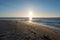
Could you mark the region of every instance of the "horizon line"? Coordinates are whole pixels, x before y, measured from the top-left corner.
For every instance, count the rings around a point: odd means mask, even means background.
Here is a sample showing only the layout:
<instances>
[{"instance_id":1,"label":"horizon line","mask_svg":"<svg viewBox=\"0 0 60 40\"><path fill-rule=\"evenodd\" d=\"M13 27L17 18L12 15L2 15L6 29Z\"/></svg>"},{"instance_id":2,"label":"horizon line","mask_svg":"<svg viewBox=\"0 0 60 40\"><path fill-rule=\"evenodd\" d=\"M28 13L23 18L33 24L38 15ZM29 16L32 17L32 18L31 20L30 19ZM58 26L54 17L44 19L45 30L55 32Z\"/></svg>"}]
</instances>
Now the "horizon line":
<instances>
[{"instance_id":1,"label":"horizon line","mask_svg":"<svg viewBox=\"0 0 60 40\"><path fill-rule=\"evenodd\" d=\"M30 18L28 17L0 17L1 18ZM31 17L34 18L60 18L60 17Z\"/></svg>"}]
</instances>

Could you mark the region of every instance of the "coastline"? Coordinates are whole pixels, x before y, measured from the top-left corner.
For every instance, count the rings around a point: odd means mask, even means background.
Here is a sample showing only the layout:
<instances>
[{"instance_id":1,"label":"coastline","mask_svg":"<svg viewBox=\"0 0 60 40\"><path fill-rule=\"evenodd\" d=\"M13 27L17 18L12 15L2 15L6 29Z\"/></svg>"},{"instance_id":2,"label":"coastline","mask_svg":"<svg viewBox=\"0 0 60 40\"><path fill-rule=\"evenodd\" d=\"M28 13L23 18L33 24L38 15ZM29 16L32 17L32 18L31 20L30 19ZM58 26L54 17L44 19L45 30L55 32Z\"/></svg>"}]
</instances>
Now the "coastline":
<instances>
[{"instance_id":1,"label":"coastline","mask_svg":"<svg viewBox=\"0 0 60 40\"><path fill-rule=\"evenodd\" d=\"M50 28L58 30L60 30L60 28L52 26L42 24L42 23L33 22L31 22L35 24L44 26Z\"/></svg>"}]
</instances>

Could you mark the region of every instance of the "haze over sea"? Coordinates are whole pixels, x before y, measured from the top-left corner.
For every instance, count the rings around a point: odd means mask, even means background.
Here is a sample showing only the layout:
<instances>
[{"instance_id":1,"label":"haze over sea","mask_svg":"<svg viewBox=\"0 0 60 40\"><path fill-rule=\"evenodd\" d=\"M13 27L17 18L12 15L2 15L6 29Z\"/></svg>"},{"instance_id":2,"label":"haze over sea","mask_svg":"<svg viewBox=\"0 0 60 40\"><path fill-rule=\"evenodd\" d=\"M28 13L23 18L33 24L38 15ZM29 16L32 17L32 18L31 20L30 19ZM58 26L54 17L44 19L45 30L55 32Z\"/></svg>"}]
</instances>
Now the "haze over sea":
<instances>
[{"instance_id":1,"label":"haze over sea","mask_svg":"<svg viewBox=\"0 0 60 40\"><path fill-rule=\"evenodd\" d=\"M33 18L32 21L33 22L40 24L41 24L54 28L52 27L59 28L60 30L60 18ZM12 20L23 21L28 21L28 18L0 18L0 20Z\"/></svg>"}]
</instances>

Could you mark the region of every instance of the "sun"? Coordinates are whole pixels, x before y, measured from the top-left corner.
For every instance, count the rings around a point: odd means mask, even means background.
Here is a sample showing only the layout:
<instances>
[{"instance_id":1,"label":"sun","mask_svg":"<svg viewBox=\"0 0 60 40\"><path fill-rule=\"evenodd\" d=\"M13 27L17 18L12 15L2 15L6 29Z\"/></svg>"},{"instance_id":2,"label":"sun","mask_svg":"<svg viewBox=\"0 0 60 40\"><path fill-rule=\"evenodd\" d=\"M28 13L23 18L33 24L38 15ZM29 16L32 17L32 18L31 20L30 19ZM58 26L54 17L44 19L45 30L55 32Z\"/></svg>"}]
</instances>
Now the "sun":
<instances>
[{"instance_id":1,"label":"sun","mask_svg":"<svg viewBox=\"0 0 60 40\"><path fill-rule=\"evenodd\" d=\"M33 17L32 12L31 10L29 13L29 22L33 21L32 20L32 15Z\"/></svg>"}]
</instances>

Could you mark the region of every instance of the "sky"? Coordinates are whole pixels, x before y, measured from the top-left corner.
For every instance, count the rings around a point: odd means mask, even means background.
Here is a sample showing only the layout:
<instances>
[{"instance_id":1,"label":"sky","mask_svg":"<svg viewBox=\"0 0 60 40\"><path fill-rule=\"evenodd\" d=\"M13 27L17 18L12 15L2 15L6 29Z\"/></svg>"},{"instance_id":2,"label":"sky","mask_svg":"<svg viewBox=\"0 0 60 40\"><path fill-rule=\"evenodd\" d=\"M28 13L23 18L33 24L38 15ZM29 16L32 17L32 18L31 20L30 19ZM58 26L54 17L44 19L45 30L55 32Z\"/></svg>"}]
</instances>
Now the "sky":
<instances>
[{"instance_id":1,"label":"sky","mask_svg":"<svg viewBox=\"0 0 60 40\"><path fill-rule=\"evenodd\" d=\"M32 11L33 17L60 17L60 0L0 0L0 17L28 17L29 11Z\"/></svg>"}]
</instances>

